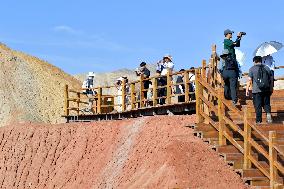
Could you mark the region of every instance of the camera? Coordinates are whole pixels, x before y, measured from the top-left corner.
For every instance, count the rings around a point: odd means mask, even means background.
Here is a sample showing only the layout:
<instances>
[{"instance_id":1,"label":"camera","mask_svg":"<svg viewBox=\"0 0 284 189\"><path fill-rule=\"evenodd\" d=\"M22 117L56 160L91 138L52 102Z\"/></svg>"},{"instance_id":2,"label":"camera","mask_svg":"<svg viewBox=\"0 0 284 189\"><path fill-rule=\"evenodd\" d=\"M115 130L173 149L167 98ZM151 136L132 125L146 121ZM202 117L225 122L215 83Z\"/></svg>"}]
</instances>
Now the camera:
<instances>
[{"instance_id":1,"label":"camera","mask_svg":"<svg viewBox=\"0 0 284 189\"><path fill-rule=\"evenodd\" d=\"M140 68L136 68L135 71L137 76L140 76L141 75L141 71Z\"/></svg>"},{"instance_id":2,"label":"camera","mask_svg":"<svg viewBox=\"0 0 284 189\"><path fill-rule=\"evenodd\" d=\"M116 85L121 85L122 83L122 81L121 80L117 80L116 83Z\"/></svg>"},{"instance_id":3,"label":"camera","mask_svg":"<svg viewBox=\"0 0 284 189\"><path fill-rule=\"evenodd\" d=\"M241 35L246 35L246 32L240 32Z\"/></svg>"}]
</instances>

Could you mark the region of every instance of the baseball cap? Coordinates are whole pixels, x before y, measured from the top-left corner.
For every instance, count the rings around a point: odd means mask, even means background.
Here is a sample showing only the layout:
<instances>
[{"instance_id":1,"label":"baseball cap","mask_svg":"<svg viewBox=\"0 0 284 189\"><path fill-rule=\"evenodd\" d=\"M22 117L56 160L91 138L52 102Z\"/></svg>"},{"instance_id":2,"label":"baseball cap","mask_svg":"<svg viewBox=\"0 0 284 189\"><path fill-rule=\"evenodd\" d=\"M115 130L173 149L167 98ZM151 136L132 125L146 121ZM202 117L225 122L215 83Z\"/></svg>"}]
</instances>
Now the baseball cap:
<instances>
[{"instance_id":1,"label":"baseball cap","mask_svg":"<svg viewBox=\"0 0 284 189\"><path fill-rule=\"evenodd\" d=\"M235 32L229 29L227 29L224 31L224 35L226 35L230 33L231 33L231 34Z\"/></svg>"}]
</instances>

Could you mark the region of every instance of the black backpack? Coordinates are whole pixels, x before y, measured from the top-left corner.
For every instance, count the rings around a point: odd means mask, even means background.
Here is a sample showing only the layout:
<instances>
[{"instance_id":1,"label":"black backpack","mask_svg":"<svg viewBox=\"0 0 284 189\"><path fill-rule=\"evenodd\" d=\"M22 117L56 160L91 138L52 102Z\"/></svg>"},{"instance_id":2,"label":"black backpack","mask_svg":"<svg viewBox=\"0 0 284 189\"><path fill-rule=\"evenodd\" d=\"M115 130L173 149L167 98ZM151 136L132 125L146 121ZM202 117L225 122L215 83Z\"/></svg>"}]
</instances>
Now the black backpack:
<instances>
[{"instance_id":1,"label":"black backpack","mask_svg":"<svg viewBox=\"0 0 284 189\"><path fill-rule=\"evenodd\" d=\"M260 66L259 64L259 68L257 74L256 83L260 90L263 91L269 91L271 86L271 71L267 71L269 70L265 69L265 65L261 64Z\"/></svg>"},{"instance_id":2,"label":"black backpack","mask_svg":"<svg viewBox=\"0 0 284 189\"><path fill-rule=\"evenodd\" d=\"M232 56L228 56L225 61L225 69L230 70L237 70L238 68L237 62Z\"/></svg>"}]
</instances>

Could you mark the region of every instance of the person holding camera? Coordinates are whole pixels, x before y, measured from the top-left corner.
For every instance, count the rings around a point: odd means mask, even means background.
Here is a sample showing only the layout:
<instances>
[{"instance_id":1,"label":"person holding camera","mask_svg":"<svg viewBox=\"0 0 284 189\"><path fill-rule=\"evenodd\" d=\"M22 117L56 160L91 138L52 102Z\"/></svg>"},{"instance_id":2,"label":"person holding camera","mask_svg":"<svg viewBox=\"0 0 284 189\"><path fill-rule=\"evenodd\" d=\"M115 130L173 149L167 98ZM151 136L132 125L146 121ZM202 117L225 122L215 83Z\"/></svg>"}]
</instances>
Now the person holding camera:
<instances>
[{"instance_id":1,"label":"person holding camera","mask_svg":"<svg viewBox=\"0 0 284 189\"><path fill-rule=\"evenodd\" d=\"M236 59L235 47L240 47L240 42L242 38L243 35L247 35L246 34L245 32L239 32L237 36L237 39L234 41L232 41L232 36L234 32L235 31L229 30L231 29L226 29L224 32L225 37L224 42L224 49L227 49L231 55L232 57Z\"/></svg>"},{"instance_id":2,"label":"person holding camera","mask_svg":"<svg viewBox=\"0 0 284 189\"><path fill-rule=\"evenodd\" d=\"M146 62L141 62L140 65L140 67L135 70L137 76L142 76L144 80L145 79L148 79L144 81L143 80L143 84L144 90L148 90L149 88L150 80L148 80L150 76L150 72L148 68L146 66ZM147 91L143 91L143 95L144 99L147 99Z\"/></svg>"},{"instance_id":3,"label":"person holding camera","mask_svg":"<svg viewBox=\"0 0 284 189\"><path fill-rule=\"evenodd\" d=\"M166 76L169 68L170 72L172 72L174 68L174 63L172 61L172 56L170 55L166 55L162 58L164 59L157 62L157 70L160 70L161 71L161 75L164 76Z\"/></svg>"}]
</instances>

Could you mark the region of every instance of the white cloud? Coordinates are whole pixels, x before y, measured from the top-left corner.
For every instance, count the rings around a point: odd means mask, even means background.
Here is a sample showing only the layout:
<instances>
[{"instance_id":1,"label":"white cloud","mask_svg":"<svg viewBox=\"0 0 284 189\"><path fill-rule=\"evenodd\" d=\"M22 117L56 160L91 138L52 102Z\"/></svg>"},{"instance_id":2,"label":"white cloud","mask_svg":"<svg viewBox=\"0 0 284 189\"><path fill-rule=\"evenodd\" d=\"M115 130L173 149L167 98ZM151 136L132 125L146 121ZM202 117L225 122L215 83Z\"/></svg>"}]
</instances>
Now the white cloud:
<instances>
[{"instance_id":1,"label":"white cloud","mask_svg":"<svg viewBox=\"0 0 284 189\"><path fill-rule=\"evenodd\" d=\"M63 32L71 34L81 34L82 32L82 31L74 29L72 27L65 25L61 25L53 27L53 30L57 32Z\"/></svg>"}]
</instances>

